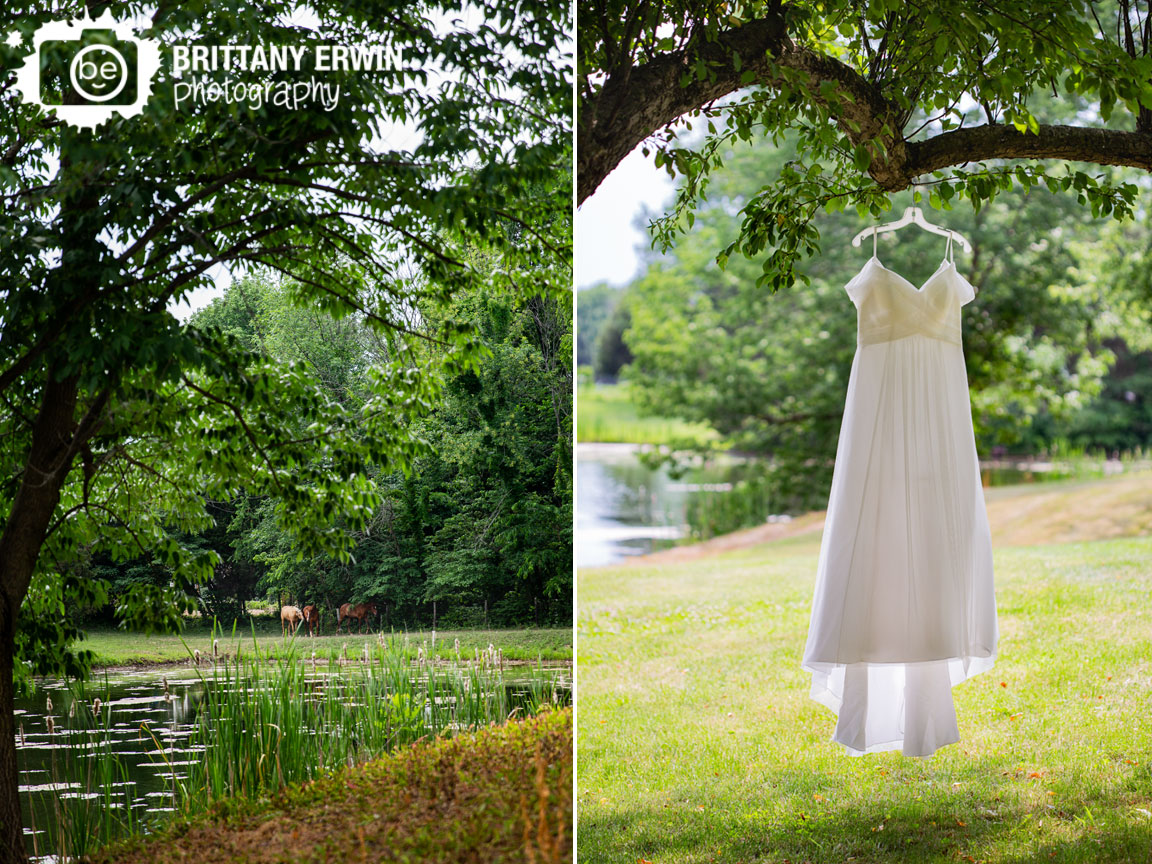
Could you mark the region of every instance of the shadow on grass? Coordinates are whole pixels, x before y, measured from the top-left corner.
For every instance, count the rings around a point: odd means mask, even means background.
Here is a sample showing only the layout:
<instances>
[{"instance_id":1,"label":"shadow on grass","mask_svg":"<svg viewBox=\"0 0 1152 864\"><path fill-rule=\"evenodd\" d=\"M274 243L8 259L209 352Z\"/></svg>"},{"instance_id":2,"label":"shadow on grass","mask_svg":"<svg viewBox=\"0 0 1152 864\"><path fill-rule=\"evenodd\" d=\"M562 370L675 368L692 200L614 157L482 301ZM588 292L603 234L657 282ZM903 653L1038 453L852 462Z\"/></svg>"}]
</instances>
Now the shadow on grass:
<instances>
[{"instance_id":1,"label":"shadow on grass","mask_svg":"<svg viewBox=\"0 0 1152 864\"><path fill-rule=\"evenodd\" d=\"M664 802L622 803L606 813L602 807L582 807L578 826L578 859L580 862L1059 862L1059 864L1126 864L1152 862L1152 819L1136 812L1135 807L1148 808L1151 784L1146 770L1130 780L1087 796L1087 812L1082 803L1030 805L1022 800L1001 800L1003 796L940 788L927 783L901 783L891 795L836 804L832 802L851 793L833 778L777 771L772 787L759 794L750 791L739 807L718 799L714 805L695 803L709 800L708 790L693 790L690 803L687 795L672 795ZM986 766L976 763L963 772L965 776L986 769L998 776L1004 764L990 761ZM821 791L804 799L793 790L811 790L815 780ZM1012 798L1005 781L1003 799Z\"/></svg>"}]
</instances>

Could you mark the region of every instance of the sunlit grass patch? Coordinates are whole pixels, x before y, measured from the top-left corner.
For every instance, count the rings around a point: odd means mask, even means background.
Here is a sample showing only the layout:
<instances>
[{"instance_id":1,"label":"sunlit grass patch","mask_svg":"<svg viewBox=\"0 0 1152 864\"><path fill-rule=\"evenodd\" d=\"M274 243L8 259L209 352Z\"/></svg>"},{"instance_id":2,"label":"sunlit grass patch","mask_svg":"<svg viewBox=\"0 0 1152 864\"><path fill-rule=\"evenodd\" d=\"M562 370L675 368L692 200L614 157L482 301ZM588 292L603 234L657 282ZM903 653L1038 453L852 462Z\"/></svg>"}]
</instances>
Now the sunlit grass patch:
<instances>
[{"instance_id":1,"label":"sunlit grass patch","mask_svg":"<svg viewBox=\"0 0 1152 864\"><path fill-rule=\"evenodd\" d=\"M703 441L717 438L717 434L705 424L693 423L676 418L642 416L635 405L627 383L614 384L600 384L580 387L577 394L578 405L576 434L578 442L617 442L639 444L662 444L685 439Z\"/></svg>"},{"instance_id":2,"label":"sunlit grass patch","mask_svg":"<svg viewBox=\"0 0 1152 864\"><path fill-rule=\"evenodd\" d=\"M691 561L592 569L579 573L579 854L581 862L830 861L1046 861L1123 862L1152 860L1152 538L1142 538L996 550L996 585L1002 635L997 666L954 690L962 741L923 761L888 753L853 759L829 741L835 717L808 698L809 677L798 667L808 625L817 543L796 538Z\"/></svg>"},{"instance_id":3,"label":"sunlit grass patch","mask_svg":"<svg viewBox=\"0 0 1152 864\"><path fill-rule=\"evenodd\" d=\"M272 628L256 628L254 637L251 628L240 627L215 633L206 627L191 628L181 635L153 634L146 636L108 628L90 628L80 646L94 652L97 666L130 666L189 662L190 650L199 650L205 658L213 652L213 642L218 642L217 650L231 657L251 646L254 638L263 656L279 657L287 653L292 640L282 638L278 623ZM442 659L455 659L457 641L462 655L469 657L493 644L509 661L560 661L572 659L572 630L568 628L501 629L436 631L434 642L432 631L388 631L385 636L397 638L414 659L419 648ZM306 652L316 650L322 658L341 651L346 643L350 652L357 653L378 640L378 633L335 633L331 622L326 621L323 635L309 638L302 630L296 637L297 648Z\"/></svg>"}]
</instances>

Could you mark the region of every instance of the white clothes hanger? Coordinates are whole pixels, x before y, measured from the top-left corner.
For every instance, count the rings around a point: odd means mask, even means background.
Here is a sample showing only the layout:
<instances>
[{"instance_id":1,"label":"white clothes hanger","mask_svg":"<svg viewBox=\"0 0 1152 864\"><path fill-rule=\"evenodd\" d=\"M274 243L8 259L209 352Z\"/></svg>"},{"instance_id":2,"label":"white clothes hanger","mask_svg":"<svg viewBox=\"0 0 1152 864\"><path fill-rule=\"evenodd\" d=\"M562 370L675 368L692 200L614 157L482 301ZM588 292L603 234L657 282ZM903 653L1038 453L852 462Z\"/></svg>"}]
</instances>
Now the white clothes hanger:
<instances>
[{"instance_id":1,"label":"white clothes hanger","mask_svg":"<svg viewBox=\"0 0 1152 864\"><path fill-rule=\"evenodd\" d=\"M969 241L957 232L934 224L927 221L920 207L912 206L906 208L902 217L896 221L867 228L857 234L851 241L853 247L859 247L864 237L895 231L910 224L914 224L932 233L951 237L968 252L972 252L972 247Z\"/></svg>"}]
</instances>

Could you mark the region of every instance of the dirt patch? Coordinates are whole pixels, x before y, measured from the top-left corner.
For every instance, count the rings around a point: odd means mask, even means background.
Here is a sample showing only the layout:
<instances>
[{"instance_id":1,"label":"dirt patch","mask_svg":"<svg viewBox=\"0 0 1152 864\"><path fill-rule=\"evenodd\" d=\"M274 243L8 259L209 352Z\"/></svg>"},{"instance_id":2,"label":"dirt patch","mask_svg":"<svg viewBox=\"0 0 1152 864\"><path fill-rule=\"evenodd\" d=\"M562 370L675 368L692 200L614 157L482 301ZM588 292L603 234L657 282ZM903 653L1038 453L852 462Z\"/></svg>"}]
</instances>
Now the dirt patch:
<instances>
[{"instance_id":1,"label":"dirt patch","mask_svg":"<svg viewBox=\"0 0 1152 864\"><path fill-rule=\"evenodd\" d=\"M214 812L189 822L175 823L152 836L112 847L93 856L92 864L165 864L194 861L198 864L298 862L361 862L396 861L451 862L527 861L543 863L572 861L572 784L573 748L571 708L483 730L475 734L419 744L355 768L338 771L319 780L278 793L271 801L256 805L223 801Z\"/></svg>"},{"instance_id":2,"label":"dirt patch","mask_svg":"<svg viewBox=\"0 0 1152 864\"><path fill-rule=\"evenodd\" d=\"M630 557L611 566L625 566L629 564L638 564L645 566L683 562L783 539L822 532L825 516L825 511L816 511L795 518L787 522L775 522L733 532L693 544L675 547L643 555Z\"/></svg>"}]
</instances>

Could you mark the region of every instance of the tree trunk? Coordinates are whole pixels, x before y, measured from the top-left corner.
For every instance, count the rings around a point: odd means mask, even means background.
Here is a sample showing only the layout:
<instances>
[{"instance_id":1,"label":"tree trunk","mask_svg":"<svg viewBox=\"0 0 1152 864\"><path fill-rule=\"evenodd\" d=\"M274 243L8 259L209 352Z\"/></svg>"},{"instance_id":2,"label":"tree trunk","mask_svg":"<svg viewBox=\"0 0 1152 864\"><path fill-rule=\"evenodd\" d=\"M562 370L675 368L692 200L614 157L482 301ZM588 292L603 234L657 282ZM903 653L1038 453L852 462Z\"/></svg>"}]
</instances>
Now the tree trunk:
<instances>
[{"instance_id":1,"label":"tree trunk","mask_svg":"<svg viewBox=\"0 0 1152 864\"><path fill-rule=\"evenodd\" d=\"M28 590L50 522L58 504L61 490L75 455L77 382L74 377L56 381L50 369L39 412L34 423L25 469L0 540L0 832L0 864L26 861L15 757L15 730L13 692L14 636L20 608Z\"/></svg>"},{"instance_id":2,"label":"tree trunk","mask_svg":"<svg viewBox=\"0 0 1152 864\"><path fill-rule=\"evenodd\" d=\"M0 829L3 833L0 839L0 861L4 864L23 864L27 861L22 826L22 817L18 789L19 781L16 758L13 679L14 631L15 617L7 607L6 599L0 598L0 604L4 607L0 616Z\"/></svg>"},{"instance_id":3,"label":"tree trunk","mask_svg":"<svg viewBox=\"0 0 1152 864\"><path fill-rule=\"evenodd\" d=\"M487 596L485 596L484 603L484 627L488 628L489 624L488 615L488 608L489 602Z\"/></svg>"},{"instance_id":4,"label":"tree trunk","mask_svg":"<svg viewBox=\"0 0 1152 864\"><path fill-rule=\"evenodd\" d=\"M433 599L432 629L434 631L436 630L437 618L437 601Z\"/></svg>"}]
</instances>

